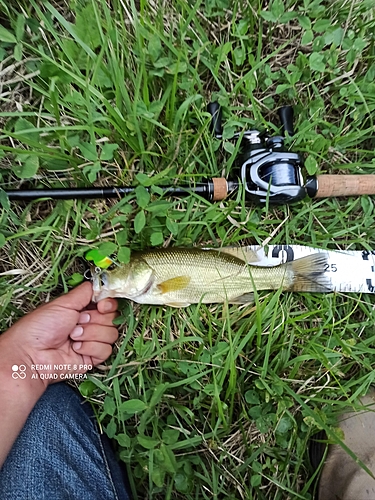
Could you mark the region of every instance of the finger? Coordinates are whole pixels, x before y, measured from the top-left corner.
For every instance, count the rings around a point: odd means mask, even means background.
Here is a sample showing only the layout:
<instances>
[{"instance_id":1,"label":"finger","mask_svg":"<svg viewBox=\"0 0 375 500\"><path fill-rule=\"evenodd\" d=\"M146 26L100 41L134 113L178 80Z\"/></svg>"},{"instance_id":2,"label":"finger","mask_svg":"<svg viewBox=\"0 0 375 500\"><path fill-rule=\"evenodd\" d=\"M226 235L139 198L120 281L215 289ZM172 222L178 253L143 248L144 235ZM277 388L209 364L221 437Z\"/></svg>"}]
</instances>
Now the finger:
<instances>
[{"instance_id":1,"label":"finger","mask_svg":"<svg viewBox=\"0 0 375 500\"><path fill-rule=\"evenodd\" d=\"M82 356L87 356L97 359L99 363L107 359L112 353L112 347L110 344L101 342L73 342L72 347L74 351Z\"/></svg>"},{"instance_id":2,"label":"finger","mask_svg":"<svg viewBox=\"0 0 375 500\"><path fill-rule=\"evenodd\" d=\"M91 360L91 364L94 366L96 366L102 363L103 361L103 360L96 358L90 358Z\"/></svg>"},{"instance_id":3,"label":"finger","mask_svg":"<svg viewBox=\"0 0 375 500\"><path fill-rule=\"evenodd\" d=\"M101 313L106 313L113 312L117 311L118 305L118 304L117 300L111 298L107 298L102 300L97 303L97 310Z\"/></svg>"},{"instance_id":4,"label":"finger","mask_svg":"<svg viewBox=\"0 0 375 500\"><path fill-rule=\"evenodd\" d=\"M77 323L80 325L85 325L90 323L93 324L100 325L113 326L113 320L118 316L117 312L103 314L95 310L89 310L87 311L85 310L81 312Z\"/></svg>"},{"instance_id":5,"label":"finger","mask_svg":"<svg viewBox=\"0 0 375 500\"><path fill-rule=\"evenodd\" d=\"M78 311L80 311L84 308L91 302L92 294L92 284L89 282L85 282L75 288L66 294L56 299L55 302L57 305Z\"/></svg>"},{"instance_id":6,"label":"finger","mask_svg":"<svg viewBox=\"0 0 375 500\"><path fill-rule=\"evenodd\" d=\"M71 333L69 337L73 340L85 342L88 341L100 342L112 344L116 341L118 337L118 333L117 329L113 326L98 326L94 324L90 324L83 326L77 325Z\"/></svg>"}]
</instances>

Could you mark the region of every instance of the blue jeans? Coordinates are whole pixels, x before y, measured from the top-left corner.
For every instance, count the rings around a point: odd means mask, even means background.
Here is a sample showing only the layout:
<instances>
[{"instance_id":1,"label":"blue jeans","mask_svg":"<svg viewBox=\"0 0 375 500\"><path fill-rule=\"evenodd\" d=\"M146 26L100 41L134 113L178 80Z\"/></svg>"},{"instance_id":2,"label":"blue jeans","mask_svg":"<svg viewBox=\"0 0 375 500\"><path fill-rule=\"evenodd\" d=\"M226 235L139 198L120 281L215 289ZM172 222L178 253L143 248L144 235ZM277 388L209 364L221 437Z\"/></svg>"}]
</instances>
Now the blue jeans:
<instances>
[{"instance_id":1,"label":"blue jeans","mask_svg":"<svg viewBox=\"0 0 375 500\"><path fill-rule=\"evenodd\" d=\"M50 386L35 406L4 464L0 472L0 499L8 500L129 500L124 477L106 436L100 435L90 404L83 404L82 398L70 387L62 382Z\"/></svg>"}]
</instances>

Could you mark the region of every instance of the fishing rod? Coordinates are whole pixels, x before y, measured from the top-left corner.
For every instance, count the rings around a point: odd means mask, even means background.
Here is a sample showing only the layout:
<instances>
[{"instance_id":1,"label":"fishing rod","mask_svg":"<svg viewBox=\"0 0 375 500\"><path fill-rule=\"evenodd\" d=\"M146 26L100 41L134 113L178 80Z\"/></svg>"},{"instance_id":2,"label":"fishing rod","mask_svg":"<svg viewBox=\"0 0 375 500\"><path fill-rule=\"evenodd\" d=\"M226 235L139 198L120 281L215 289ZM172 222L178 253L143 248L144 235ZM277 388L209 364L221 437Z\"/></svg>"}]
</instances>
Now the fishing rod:
<instances>
[{"instance_id":1,"label":"fishing rod","mask_svg":"<svg viewBox=\"0 0 375 500\"><path fill-rule=\"evenodd\" d=\"M290 105L279 108L278 113L284 135L270 136L264 132L253 130L235 133L233 139L237 140L242 136L240 152L235 161L234 175L232 179L220 178L211 178L195 185L171 186L159 186L165 195L180 197L195 193L210 201L220 201L233 194L243 185L246 200L253 203L270 203L276 205L294 203L307 197L316 198L375 194L375 175L328 175L310 176L304 181L302 174L303 161L300 155L286 150L284 146L285 132L290 136L294 135L293 120L293 109ZM134 192L136 188L131 186L110 186L106 187L56 188L4 190L10 200L27 201L41 198L58 199L86 199L121 198ZM208 105L208 110L211 115L211 128L216 138L221 140L223 135L222 122L222 110L218 103L213 102Z\"/></svg>"}]
</instances>

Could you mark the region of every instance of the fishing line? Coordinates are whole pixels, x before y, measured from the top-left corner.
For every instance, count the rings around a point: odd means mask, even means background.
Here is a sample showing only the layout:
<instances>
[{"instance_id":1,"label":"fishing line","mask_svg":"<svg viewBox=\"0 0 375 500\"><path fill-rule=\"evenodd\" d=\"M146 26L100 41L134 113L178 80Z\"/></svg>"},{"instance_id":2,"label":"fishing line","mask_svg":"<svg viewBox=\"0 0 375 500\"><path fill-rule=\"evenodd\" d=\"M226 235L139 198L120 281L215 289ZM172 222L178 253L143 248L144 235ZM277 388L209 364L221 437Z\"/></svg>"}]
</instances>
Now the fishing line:
<instances>
[{"instance_id":1,"label":"fishing line","mask_svg":"<svg viewBox=\"0 0 375 500\"><path fill-rule=\"evenodd\" d=\"M268 165L262 169L259 173L259 177L264 181L268 183L272 182L272 184L276 186L280 186L295 185L298 181L296 172L295 168L290 166L290 164L284 162L280 162L273 165Z\"/></svg>"}]
</instances>

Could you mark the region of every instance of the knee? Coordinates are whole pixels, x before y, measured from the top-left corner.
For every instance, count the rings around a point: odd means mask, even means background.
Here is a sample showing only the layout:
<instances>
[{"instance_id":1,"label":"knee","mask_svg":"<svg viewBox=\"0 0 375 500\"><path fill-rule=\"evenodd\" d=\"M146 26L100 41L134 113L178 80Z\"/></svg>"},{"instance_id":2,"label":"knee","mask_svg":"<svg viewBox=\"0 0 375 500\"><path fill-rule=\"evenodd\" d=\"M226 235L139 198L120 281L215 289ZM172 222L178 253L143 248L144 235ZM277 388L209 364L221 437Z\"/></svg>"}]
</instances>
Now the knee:
<instances>
[{"instance_id":1,"label":"knee","mask_svg":"<svg viewBox=\"0 0 375 500\"><path fill-rule=\"evenodd\" d=\"M80 394L71 387L65 383L59 383L50 385L37 403L33 411L29 417L29 421L35 419L39 426L43 423L48 426L51 425L53 431L57 431L57 426L61 425L70 427L73 422L75 426L87 426L92 427L94 424L94 414L89 403L84 401Z\"/></svg>"}]
</instances>

